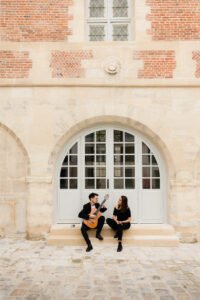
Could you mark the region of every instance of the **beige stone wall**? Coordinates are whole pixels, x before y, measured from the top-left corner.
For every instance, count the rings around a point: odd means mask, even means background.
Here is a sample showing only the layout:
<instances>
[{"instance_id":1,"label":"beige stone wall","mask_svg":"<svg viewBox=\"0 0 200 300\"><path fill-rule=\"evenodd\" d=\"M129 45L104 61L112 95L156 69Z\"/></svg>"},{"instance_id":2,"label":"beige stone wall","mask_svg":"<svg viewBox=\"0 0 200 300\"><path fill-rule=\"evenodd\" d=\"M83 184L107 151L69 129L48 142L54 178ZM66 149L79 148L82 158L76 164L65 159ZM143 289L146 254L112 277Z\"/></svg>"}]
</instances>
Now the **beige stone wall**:
<instances>
[{"instance_id":1,"label":"beige stone wall","mask_svg":"<svg viewBox=\"0 0 200 300\"><path fill-rule=\"evenodd\" d=\"M13 200L18 199L18 195L22 190L27 209L27 217L28 235L32 238L44 237L54 221L55 189L54 182L55 168L58 157L64 146L73 135L77 134L83 130L101 124L114 124L137 130L148 137L162 153L167 167L169 187L167 200L168 212L168 222L174 225L182 235L183 240L193 241L199 237L199 220L200 216L199 195L199 175L200 127L199 116L200 100L200 89L196 88L121 88L101 87L97 88L81 87L57 87L51 88L45 87L31 88L1 88L1 103L0 112L2 124L16 135L23 145L30 159L29 168L29 174L25 175L25 168L28 164L26 156L21 154L18 146L12 144L8 153L5 147L5 137L2 141L2 149L5 149L8 160L1 178L7 180L5 176L13 163L13 157L18 157L17 162L24 166L21 170L18 165L14 165L15 172L13 177L17 177L17 189L12 181L12 190ZM7 211L4 225L8 226L9 214ZM26 189L23 175L26 176L26 185L30 189ZM9 135L3 127L2 131L4 135ZM18 216L19 211L13 209Z\"/></svg>"},{"instance_id":2,"label":"beige stone wall","mask_svg":"<svg viewBox=\"0 0 200 300\"><path fill-rule=\"evenodd\" d=\"M69 4L69 22L70 34L66 40L48 39L40 39L36 42L32 39L16 41L7 37L1 40L0 57L3 62L0 66L0 184L0 234L28 233L29 238L44 238L54 220L55 200L55 190L54 179L56 162L63 148L72 136L79 133L83 130L101 124L114 124L137 130L148 137L162 153L166 164L168 184L167 198L168 222L174 225L184 241L193 241L200 240L200 170L200 113L199 58L200 45L199 41L179 39L175 40L153 40L155 34L151 33L153 23L147 16L153 14L152 7L157 1L138 0L132 1L131 24L132 38L127 42L88 42L86 35L86 12L85 1L75 0ZM24 53L26 57L18 62L17 57L23 58ZM169 5L173 5L173 1L168 1Z\"/></svg>"}]
</instances>

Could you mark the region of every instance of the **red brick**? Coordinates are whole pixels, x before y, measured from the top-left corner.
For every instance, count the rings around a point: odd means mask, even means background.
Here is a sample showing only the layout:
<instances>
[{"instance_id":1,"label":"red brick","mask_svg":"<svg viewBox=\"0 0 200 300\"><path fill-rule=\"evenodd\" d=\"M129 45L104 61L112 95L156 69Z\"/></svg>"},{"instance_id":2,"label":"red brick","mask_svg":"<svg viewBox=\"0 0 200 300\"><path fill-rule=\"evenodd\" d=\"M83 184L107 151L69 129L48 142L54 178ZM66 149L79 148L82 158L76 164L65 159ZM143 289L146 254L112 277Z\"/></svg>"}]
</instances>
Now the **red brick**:
<instances>
[{"instance_id":1,"label":"red brick","mask_svg":"<svg viewBox=\"0 0 200 300\"><path fill-rule=\"evenodd\" d=\"M73 4L73 0L36 0L32 1L28 0L1 0L0 19L0 40L5 41L60 41L67 40L68 36L71 35L71 30L69 27L69 21L72 20L72 16L69 13L69 7Z\"/></svg>"},{"instance_id":2,"label":"red brick","mask_svg":"<svg viewBox=\"0 0 200 300\"><path fill-rule=\"evenodd\" d=\"M147 51L138 51L134 52L134 59L137 60L143 60L144 64L144 68L138 71L138 78L152 79L159 78L173 78L173 70L174 70L176 66L175 55L174 51L164 51L160 50L154 51L155 50L151 50Z\"/></svg>"},{"instance_id":3,"label":"red brick","mask_svg":"<svg viewBox=\"0 0 200 300\"><path fill-rule=\"evenodd\" d=\"M79 78L84 77L84 70L81 65L82 60L89 59L93 57L92 51L88 50L84 51L85 50L80 50L76 51L56 51L52 52L52 56L50 68L51 67L53 68L52 75L53 78Z\"/></svg>"},{"instance_id":4,"label":"red brick","mask_svg":"<svg viewBox=\"0 0 200 300\"><path fill-rule=\"evenodd\" d=\"M32 62L29 58L29 53L26 51L0 51L0 78L27 78L29 75L29 71L32 66Z\"/></svg>"},{"instance_id":5,"label":"red brick","mask_svg":"<svg viewBox=\"0 0 200 300\"><path fill-rule=\"evenodd\" d=\"M146 4L150 6L150 13L147 17L147 20L151 21L151 29L147 32L152 36L153 40L170 40L168 41L177 40L200 40L200 0L146 0Z\"/></svg>"},{"instance_id":6,"label":"red brick","mask_svg":"<svg viewBox=\"0 0 200 300\"><path fill-rule=\"evenodd\" d=\"M200 51L193 51L193 58L192 56L193 60L196 60L196 67L195 76L196 78L200 78Z\"/></svg>"}]
</instances>

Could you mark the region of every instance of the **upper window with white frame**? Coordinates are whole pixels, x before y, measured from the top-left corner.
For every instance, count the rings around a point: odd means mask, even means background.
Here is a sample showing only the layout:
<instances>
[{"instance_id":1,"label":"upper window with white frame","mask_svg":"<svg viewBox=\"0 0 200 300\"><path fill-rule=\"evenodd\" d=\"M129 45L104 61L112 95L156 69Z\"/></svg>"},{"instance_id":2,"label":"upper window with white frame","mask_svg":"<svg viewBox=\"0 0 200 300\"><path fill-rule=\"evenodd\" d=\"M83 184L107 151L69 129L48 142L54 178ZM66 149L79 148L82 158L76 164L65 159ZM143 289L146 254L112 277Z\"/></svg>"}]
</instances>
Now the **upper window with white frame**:
<instances>
[{"instance_id":1,"label":"upper window with white frame","mask_svg":"<svg viewBox=\"0 0 200 300\"><path fill-rule=\"evenodd\" d=\"M130 40L130 25L131 21L130 16L130 0L87 0L87 29L88 37L89 41L126 41Z\"/></svg>"}]
</instances>

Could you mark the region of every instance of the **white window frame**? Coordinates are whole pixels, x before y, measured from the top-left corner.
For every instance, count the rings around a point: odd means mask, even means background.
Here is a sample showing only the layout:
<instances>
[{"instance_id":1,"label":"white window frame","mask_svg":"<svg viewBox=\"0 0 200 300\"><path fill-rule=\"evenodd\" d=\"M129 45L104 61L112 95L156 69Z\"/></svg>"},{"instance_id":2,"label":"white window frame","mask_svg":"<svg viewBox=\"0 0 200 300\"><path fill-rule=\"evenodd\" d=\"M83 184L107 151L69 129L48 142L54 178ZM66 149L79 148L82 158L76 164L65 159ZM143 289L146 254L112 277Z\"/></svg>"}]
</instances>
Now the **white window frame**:
<instances>
[{"instance_id":1,"label":"white window frame","mask_svg":"<svg viewBox=\"0 0 200 300\"><path fill-rule=\"evenodd\" d=\"M105 6L105 17L99 18L95 18L89 17L89 10L90 0L86 0L86 24L87 40L92 42L94 42L89 39L89 29L90 25L104 25L105 27L105 39L102 41L114 41L112 38L113 28L113 24L117 24L115 25L121 24L128 25L128 37L127 41L130 41L131 37L131 10L132 12L131 4L131 0L127 0L128 2L128 17L122 17L114 18L112 15L112 6L113 0L104 0ZM126 42L124 41L115 41L118 42Z\"/></svg>"}]
</instances>

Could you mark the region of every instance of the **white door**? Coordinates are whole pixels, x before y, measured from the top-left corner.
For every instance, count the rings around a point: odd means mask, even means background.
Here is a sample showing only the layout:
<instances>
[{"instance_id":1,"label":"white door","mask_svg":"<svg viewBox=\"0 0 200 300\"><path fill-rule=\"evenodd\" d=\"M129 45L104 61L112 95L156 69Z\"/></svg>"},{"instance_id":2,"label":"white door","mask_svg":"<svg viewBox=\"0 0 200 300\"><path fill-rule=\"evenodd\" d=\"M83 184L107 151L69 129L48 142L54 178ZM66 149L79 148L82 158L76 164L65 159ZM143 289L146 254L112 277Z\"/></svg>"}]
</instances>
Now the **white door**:
<instances>
[{"instance_id":1,"label":"white door","mask_svg":"<svg viewBox=\"0 0 200 300\"><path fill-rule=\"evenodd\" d=\"M57 196L57 223L78 223L82 220L78 219L78 214L84 203L88 202L88 196L91 192L95 192L99 194L99 202L101 202L105 194L109 193L110 197L107 203L108 210L104 216L111 217L115 203L121 195L126 195L130 206L134 223L161 223L165 221L165 195L166 197L164 166L159 152L145 138L138 134L120 128L104 127L94 129L84 133L69 144L65 149L61 156L58 168L57 182L59 186Z\"/></svg>"}]
</instances>

